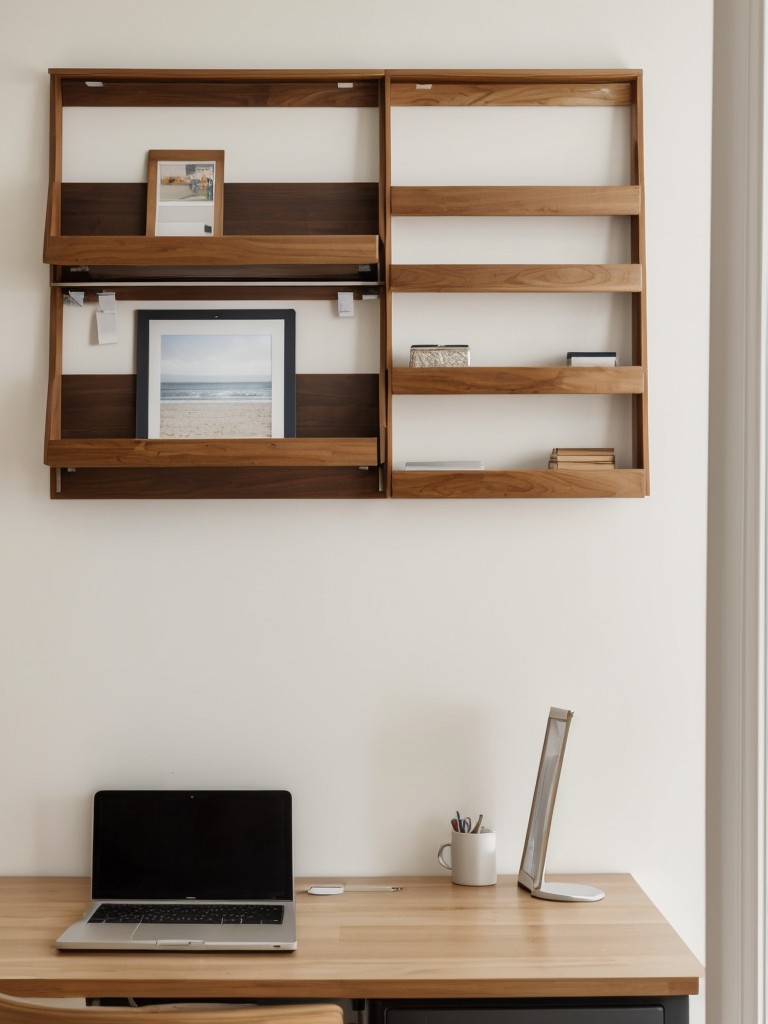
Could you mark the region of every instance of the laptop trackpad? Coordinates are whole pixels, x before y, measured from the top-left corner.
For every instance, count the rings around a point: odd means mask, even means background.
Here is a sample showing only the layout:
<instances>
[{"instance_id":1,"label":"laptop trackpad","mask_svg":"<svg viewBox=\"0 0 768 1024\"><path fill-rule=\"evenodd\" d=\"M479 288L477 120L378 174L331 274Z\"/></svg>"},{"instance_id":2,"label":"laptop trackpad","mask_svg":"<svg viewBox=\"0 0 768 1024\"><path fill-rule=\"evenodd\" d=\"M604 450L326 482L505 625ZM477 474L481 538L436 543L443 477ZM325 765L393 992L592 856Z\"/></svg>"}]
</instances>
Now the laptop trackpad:
<instances>
[{"instance_id":1,"label":"laptop trackpad","mask_svg":"<svg viewBox=\"0 0 768 1024\"><path fill-rule=\"evenodd\" d=\"M130 941L140 943L149 943L186 945L195 944L218 940L221 932L221 924L202 924L198 925L184 924L139 924Z\"/></svg>"}]
</instances>

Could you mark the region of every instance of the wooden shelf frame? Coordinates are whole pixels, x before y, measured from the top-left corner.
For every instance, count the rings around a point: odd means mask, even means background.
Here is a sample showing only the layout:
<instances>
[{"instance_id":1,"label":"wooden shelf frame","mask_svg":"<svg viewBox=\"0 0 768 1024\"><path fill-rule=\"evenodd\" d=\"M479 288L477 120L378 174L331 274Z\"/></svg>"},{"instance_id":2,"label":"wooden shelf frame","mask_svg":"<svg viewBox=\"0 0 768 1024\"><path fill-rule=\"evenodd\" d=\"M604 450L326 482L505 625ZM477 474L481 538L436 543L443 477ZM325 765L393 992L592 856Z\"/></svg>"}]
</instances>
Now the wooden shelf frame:
<instances>
[{"instance_id":1,"label":"wooden shelf frame","mask_svg":"<svg viewBox=\"0 0 768 1024\"><path fill-rule=\"evenodd\" d=\"M639 497L649 493L642 73L636 70L300 70L52 69L50 170L43 260L51 266L51 330L45 459L52 468L52 490L60 497L290 497ZM69 287L95 290L113 281L122 298L330 298L337 280L356 293L381 296L381 365L378 380L378 434L369 437L367 420L346 434L324 437L315 422L311 436L282 439L172 441L116 436L73 436L71 424L61 429L67 394L62 375L62 293ZM141 223L146 201L142 184L62 183L62 113L65 106L250 107L369 107L379 109L379 182L357 184L347 203L344 183L309 185L300 195L291 184L229 184L231 219L222 236L203 239L146 238ZM391 113L397 106L622 106L630 108L630 182L622 185L393 186L391 179ZM626 395L632 409L632 467L608 471L511 469L465 473L395 471L392 452L393 395ZM393 366L392 297L398 293L627 293L631 302L631 367L501 366L427 370ZM631 225L628 264L392 264L391 217L628 217ZM114 391L129 416L123 383ZM328 401L338 402L346 383Z\"/></svg>"},{"instance_id":2,"label":"wooden shelf frame","mask_svg":"<svg viewBox=\"0 0 768 1024\"><path fill-rule=\"evenodd\" d=\"M532 71L413 71L394 72L386 77L390 106L627 106L630 110L630 180L628 184L595 186L519 185L394 185L387 177L388 217L627 217L630 223L630 262L623 264L393 264L388 260L388 293L628 293L631 301L631 367L482 367L439 369L414 369L394 366L391 329L388 346L391 417L392 395L597 394L630 396L632 468L607 471L515 470L456 472L407 472L390 467L388 480L394 497L643 497L650 492L649 476L642 100L642 72L638 70Z\"/></svg>"},{"instance_id":3,"label":"wooden shelf frame","mask_svg":"<svg viewBox=\"0 0 768 1024\"><path fill-rule=\"evenodd\" d=\"M384 207L380 183L225 183L225 234L206 239L145 236L146 184L136 183L62 183L63 108L67 106L336 107L380 107L382 71L278 71L52 70L49 186L43 258L51 267L50 363L44 459L51 468L51 492L54 497L333 497L382 497L379 476L382 412L372 419L370 374L318 374L297 376L298 437L218 440L136 439L134 433L135 377L63 377L63 292L83 288L89 301L106 285L121 298L144 299L331 299L342 287L359 297L380 294L381 227ZM367 432L355 437L355 426Z\"/></svg>"}]
</instances>

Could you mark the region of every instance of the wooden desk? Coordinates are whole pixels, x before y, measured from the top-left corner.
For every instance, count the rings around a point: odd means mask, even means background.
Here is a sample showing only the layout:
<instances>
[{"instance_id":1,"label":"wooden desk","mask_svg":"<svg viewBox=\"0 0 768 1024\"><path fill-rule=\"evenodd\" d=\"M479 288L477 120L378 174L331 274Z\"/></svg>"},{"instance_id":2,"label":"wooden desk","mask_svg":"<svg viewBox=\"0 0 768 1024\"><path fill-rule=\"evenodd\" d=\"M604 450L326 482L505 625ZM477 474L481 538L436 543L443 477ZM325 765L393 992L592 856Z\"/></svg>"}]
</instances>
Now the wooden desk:
<instances>
[{"instance_id":1,"label":"wooden desk","mask_svg":"<svg viewBox=\"0 0 768 1024\"><path fill-rule=\"evenodd\" d=\"M565 998L603 1000L608 997L685 997L698 992L701 965L629 875L591 875L578 879L603 887L607 898L596 904L560 904L533 899L516 885L515 876L500 878L497 886L478 888L454 886L446 876L374 880L405 886L400 893L347 893L338 897L306 895L307 881L297 881L298 951L291 953L258 954L204 953L101 953L56 951L52 942L65 927L84 912L89 902L89 880L70 878L0 878L0 992L18 996L154 996L221 997L226 996L426 1000ZM687 997L672 1002L685 1006L685 1015L659 1019L687 1020Z\"/></svg>"}]
</instances>

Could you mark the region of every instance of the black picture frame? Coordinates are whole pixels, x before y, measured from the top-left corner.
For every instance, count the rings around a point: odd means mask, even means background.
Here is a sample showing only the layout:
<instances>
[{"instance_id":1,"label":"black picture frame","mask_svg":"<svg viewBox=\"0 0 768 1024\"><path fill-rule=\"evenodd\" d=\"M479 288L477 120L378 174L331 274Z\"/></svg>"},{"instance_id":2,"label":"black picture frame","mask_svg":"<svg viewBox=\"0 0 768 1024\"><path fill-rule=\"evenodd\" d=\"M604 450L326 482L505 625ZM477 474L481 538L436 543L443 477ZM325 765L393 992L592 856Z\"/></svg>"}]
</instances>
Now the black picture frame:
<instances>
[{"instance_id":1,"label":"black picture frame","mask_svg":"<svg viewBox=\"0 0 768 1024\"><path fill-rule=\"evenodd\" d=\"M237 437L296 437L295 309L157 309L136 311L136 437L219 439ZM255 372L269 365L269 373Z\"/></svg>"}]
</instances>

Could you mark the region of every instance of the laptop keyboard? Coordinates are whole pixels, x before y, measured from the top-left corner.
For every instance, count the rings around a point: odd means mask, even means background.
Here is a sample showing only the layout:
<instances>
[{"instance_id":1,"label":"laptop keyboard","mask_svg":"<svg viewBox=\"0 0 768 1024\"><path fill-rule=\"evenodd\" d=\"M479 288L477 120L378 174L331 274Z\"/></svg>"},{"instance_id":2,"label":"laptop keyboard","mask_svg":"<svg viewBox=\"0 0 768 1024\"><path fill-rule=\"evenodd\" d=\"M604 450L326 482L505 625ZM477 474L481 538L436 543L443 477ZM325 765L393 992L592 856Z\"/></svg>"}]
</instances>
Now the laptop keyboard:
<instances>
[{"instance_id":1,"label":"laptop keyboard","mask_svg":"<svg viewBox=\"0 0 768 1024\"><path fill-rule=\"evenodd\" d=\"M284 907L271 905L259 905L235 906L224 904L163 904L159 905L102 903L89 919L89 923L221 924L282 924Z\"/></svg>"}]
</instances>

